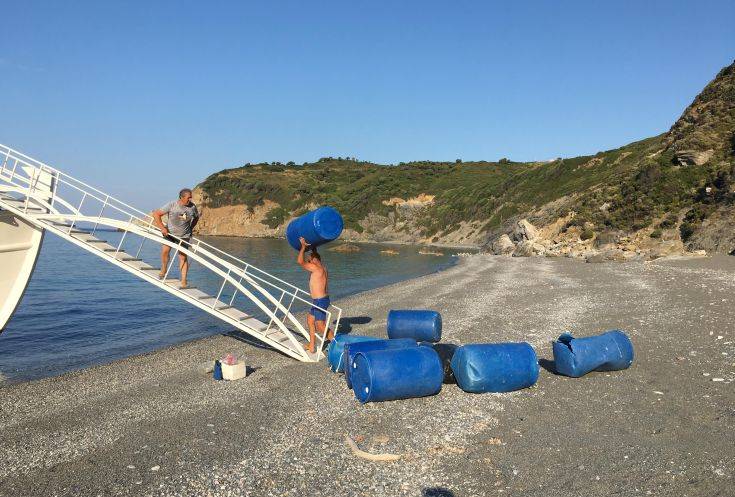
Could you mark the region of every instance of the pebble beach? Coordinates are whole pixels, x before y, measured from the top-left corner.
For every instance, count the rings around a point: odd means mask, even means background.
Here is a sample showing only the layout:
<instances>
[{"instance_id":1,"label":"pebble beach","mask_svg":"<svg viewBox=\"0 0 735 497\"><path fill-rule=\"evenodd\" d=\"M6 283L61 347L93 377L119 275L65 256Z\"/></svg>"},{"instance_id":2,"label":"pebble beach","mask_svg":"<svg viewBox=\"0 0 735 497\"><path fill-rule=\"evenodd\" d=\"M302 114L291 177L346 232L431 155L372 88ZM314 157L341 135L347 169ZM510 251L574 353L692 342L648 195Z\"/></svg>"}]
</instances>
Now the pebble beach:
<instances>
[{"instance_id":1,"label":"pebble beach","mask_svg":"<svg viewBox=\"0 0 735 497\"><path fill-rule=\"evenodd\" d=\"M533 388L505 394L469 394L450 384L434 397L361 405L326 363L303 364L229 335L218 335L52 378L0 386L0 496L80 496L105 495L182 496L483 496L732 495L735 454L735 309L735 258L660 259L652 262L587 264L564 258L512 258L480 254L461 258L460 263L444 271L356 295L337 302L345 311L344 331L383 337L389 308L432 308L443 313L443 342L460 344L484 342L527 341L535 348L543 370ZM629 370L568 378L554 374L550 341L566 330L582 337L611 329L624 329L633 341L637 357ZM243 357L252 370L247 378L233 382L213 381L202 365L231 351ZM401 455L397 461L374 462L355 455L346 437L367 453Z\"/></svg>"}]
</instances>

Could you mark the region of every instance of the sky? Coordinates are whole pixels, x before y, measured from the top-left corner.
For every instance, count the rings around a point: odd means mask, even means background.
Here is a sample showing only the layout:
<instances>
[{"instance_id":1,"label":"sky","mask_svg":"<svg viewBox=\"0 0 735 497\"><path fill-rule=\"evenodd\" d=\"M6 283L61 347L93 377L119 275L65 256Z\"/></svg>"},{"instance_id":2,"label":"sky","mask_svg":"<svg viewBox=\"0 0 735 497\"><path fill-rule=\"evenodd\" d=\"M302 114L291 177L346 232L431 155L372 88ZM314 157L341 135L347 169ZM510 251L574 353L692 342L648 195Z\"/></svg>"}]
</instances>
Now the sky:
<instances>
[{"instance_id":1,"label":"sky","mask_svg":"<svg viewBox=\"0 0 735 497\"><path fill-rule=\"evenodd\" d=\"M422 160L537 160L591 154L664 132L716 73L735 59L735 1L521 1L265 1L261 2L127 1L2 1L0 38L0 141L147 210L175 197L181 187L195 185L212 173L249 162L306 162L326 156L347 156L382 163Z\"/></svg>"}]
</instances>

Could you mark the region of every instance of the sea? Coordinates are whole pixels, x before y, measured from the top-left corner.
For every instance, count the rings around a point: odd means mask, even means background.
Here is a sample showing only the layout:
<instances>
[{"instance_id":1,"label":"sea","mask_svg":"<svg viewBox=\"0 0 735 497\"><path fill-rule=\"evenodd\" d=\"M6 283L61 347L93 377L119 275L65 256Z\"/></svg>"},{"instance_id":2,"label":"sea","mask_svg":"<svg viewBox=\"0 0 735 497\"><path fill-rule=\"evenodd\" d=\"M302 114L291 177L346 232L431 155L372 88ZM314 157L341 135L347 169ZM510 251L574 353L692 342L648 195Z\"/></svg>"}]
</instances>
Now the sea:
<instances>
[{"instance_id":1,"label":"sea","mask_svg":"<svg viewBox=\"0 0 735 497\"><path fill-rule=\"evenodd\" d=\"M0 382L20 382L58 375L200 338L234 331L228 324L54 235L47 233L31 280L19 307L0 336ZM421 247L408 245L358 244L359 252L320 251L330 273L330 293L333 301L353 294L439 271L455 264L457 250L441 249L442 255L419 254ZM308 290L308 274L296 264L296 253L285 240L224 237L201 237L207 242L294 285ZM190 285L199 286L212 276L194 262L190 270ZM157 260L159 248L151 244L144 247L141 256L146 261ZM104 238L112 243L118 240L119 233L107 232ZM399 253L391 256L380 253L388 248ZM258 318L258 310L252 306L249 311Z\"/></svg>"}]
</instances>

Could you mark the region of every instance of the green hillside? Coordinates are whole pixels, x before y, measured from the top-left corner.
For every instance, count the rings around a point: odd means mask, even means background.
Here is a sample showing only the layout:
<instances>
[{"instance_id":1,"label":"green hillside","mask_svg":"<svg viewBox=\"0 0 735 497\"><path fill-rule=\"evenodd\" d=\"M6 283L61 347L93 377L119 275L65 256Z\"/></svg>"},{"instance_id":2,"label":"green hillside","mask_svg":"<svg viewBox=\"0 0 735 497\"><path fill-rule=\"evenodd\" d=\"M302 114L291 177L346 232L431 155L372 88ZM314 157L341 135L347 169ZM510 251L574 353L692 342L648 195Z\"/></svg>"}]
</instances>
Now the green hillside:
<instances>
[{"instance_id":1,"label":"green hillside","mask_svg":"<svg viewBox=\"0 0 735 497\"><path fill-rule=\"evenodd\" d=\"M650 226L668 228L679 226L685 240L712 211L733 201L732 183L735 172L735 67L734 63L722 70L667 133L594 155L560 159L550 162L521 163L504 159L497 162L413 162L394 165L382 165L345 158L323 158L313 163L295 164L248 164L211 175L197 187L206 193L208 204L213 207L244 204L252 208L269 199L281 205L268 213L266 223L272 227L278 226L292 214L298 214L313 205L330 204L342 213L348 227L362 232L361 220L371 213L387 216L395 208L382 202L394 197L411 198L423 193L436 196L434 203L423 212L419 221L425 237L454 231L462 221L479 221L489 236L519 216L532 217L543 223L572 210L578 213L572 223L592 222L597 231L633 231Z\"/></svg>"}]
</instances>

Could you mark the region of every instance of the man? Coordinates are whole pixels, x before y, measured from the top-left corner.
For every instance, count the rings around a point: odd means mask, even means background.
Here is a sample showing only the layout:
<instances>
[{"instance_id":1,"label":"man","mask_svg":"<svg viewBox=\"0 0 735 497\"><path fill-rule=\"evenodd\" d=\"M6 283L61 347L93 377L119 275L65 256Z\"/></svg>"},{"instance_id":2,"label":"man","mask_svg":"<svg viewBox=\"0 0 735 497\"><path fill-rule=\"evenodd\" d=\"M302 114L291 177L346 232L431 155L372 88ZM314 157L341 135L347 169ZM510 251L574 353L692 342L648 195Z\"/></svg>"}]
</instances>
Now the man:
<instances>
[{"instance_id":1,"label":"man","mask_svg":"<svg viewBox=\"0 0 735 497\"><path fill-rule=\"evenodd\" d=\"M300 238L301 246L297 259L297 263L303 268L311 273L309 285L311 298L312 296L313 304L310 310L307 318L310 335L310 343L303 347L311 353L314 353L316 344L315 336L317 329L321 334L327 325L325 310L330 306L330 299L328 295L328 272L322 261L315 247L311 248L311 253L308 260L305 260L305 253L306 249L309 245L303 237ZM330 340L334 338L334 332L330 328L326 337Z\"/></svg>"},{"instance_id":2,"label":"man","mask_svg":"<svg viewBox=\"0 0 735 497\"><path fill-rule=\"evenodd\" d=\"M199 220L199 214L196 206L191 202L192 190L185 188L179 192L179 201L173 201L152 213L155 223L165 238L175 244L182 240L181 246L188 249L194 228ZM189 267L188 258L184 253L179 252L179 266L181 277L181 288L187 288L187 275ZM163 279L167 269L171 247L166 244L162 245L160 278ZM168 222L165 226L161 217L168 214Z\"/></svg>"}]
</instances>

